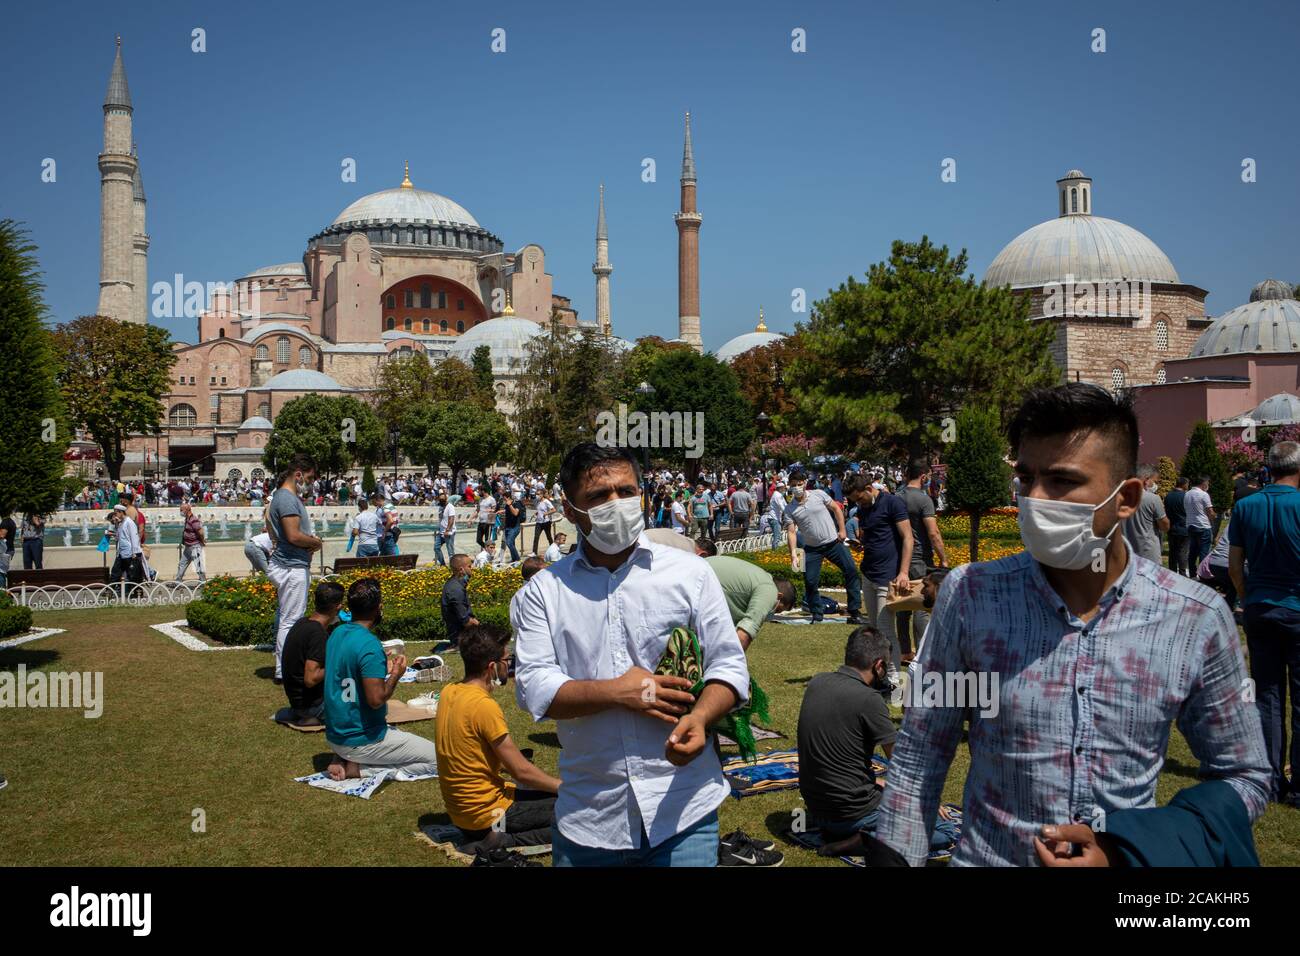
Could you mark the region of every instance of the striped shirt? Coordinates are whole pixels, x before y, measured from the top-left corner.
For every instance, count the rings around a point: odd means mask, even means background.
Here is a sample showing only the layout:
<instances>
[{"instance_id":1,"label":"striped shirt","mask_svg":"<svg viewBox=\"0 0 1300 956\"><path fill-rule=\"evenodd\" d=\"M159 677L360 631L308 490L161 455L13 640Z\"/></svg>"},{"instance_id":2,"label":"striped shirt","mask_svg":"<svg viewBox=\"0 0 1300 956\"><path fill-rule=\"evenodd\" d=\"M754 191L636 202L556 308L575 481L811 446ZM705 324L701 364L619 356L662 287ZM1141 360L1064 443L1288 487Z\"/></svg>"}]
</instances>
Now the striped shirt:
<instances>
[{"instance_id":1,"label":"striped shirt","mask_svg":"<svg viewBox=\"0 0 1300 956\"><path fill-rule=\"evenodd\" d=\"M1129 558L1125 571L1101 599L1098 611L1087 624L1070 612L1028 553L956 568L943 583L918 663L918 675L977 672L998 676L996 716L982 717L979 708L909 706L891 761L878 836L918 866L924 861L943 785L968 716L971 765L964 785L964 834L952 861L958 865L1036 865L1033 839L1042 825L1084 822L1101 831L1107 811L1153 807L1173 721L1177 723L1206 777L1226 780L1240 795L1252 821L1264 813L1269 791L1269 765L1237 630L1225 602L1209 588L1139 557L1127 545Z\"/></svg>"}]
</instances>

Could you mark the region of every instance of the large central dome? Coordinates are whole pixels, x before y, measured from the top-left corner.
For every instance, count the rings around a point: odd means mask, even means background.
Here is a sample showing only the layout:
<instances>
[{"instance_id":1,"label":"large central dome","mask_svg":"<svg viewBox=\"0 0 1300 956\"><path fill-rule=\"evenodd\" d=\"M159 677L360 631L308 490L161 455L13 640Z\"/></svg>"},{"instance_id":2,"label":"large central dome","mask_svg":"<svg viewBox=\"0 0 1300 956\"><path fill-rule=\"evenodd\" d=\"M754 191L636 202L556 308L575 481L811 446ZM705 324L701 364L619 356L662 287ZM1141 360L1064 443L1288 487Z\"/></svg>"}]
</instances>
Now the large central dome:
<instances>
[{"instance_id":1,"label":"large central dome","mask_svg":"<svg viewBox=\"0 0 1300 956\"><path fill-rule=\"evenodd\" d=\"M401 186L365 195L348 206L331 222L333 227L350 224L402 222L436 224L452 224L481 228L475 218L462 206L441 194L415 188L411 183L408 173Z\"/></svg>"},{"instance_id":2,"label":"large central dome","mask_svg":"<svg viewBox=\"0 0 1300 956\"><path fill-rule=\"evenodd\" d=\"M1061 215L1026 230L1009 243L991 263L984 277L989 286L1009 286L1014 289L1040 288L1051 283L1063 282L1071 275L1076 282L1142 281L1179 285L1181 281L1171 261L1153 241L1137 230L1121 222L1091 215L1091 180L1078 170L1072 170L1058 182Z\"/></svg>"}]
</instances>

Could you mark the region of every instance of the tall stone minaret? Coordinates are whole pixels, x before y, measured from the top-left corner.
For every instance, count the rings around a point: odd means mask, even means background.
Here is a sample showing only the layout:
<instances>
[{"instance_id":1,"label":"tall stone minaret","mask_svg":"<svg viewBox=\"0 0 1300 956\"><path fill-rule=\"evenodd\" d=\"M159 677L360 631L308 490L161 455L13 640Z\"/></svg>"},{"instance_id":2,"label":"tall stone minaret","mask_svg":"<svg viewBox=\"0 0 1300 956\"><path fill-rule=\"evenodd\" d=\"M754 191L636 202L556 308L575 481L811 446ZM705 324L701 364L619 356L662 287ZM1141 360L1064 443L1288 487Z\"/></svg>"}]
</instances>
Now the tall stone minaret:
<instances>
[{"instance_id":1,"label":"tall stone minaret","mask_svg":"<svg viewBox=\"0 0 1300 956\"><path fill-rule=\"evenodd\" d=\"M690 115L687 111L685 123L685 137L682 170L680 183L681 191L680 209L675 218L679 234L679 337L701 353L703 349L700 331L698 238L702 217L696 209L696 177L691 138Z\"/></svg>"},{"instance_id":2,"label":"tall stone minaret","mask_svg":"<svg viewBox=\"0 0 1300 956\"><path fill-rule=\"evenodd\" d=\"M598 218L596 236L596 260L591 269L596 277L596 320L601 331L608 336L612 331L610 304L609 277L613 270L608 260L608 244L604 200L603 184L600 184Z\"/></svg>"},{"instance_id":3,"label":"tall stone minaret","mask_svg":"<svg viewBox=\"0 0 1300 956\"><path fill-rule=\"evenodd\" d=\"M111 72L104 107L104 145L98 161L101 177L101 269L98 314L122 321L145 322L145 314L136 312L132 235L135 231L134 191L138 164L132 153L132 106L118 36L116 55Z\"/></svg>"},{"instance_id":4,"label":"tall stone minaret","mask_svg":"<svg viewBox=\"0 0 1300 956\"><path fill-rule=\"evenodd\" d=\"M133 179L133 220L132 251L133 311L128 320L147 323L149 314L149 294L147 262L147 252L150 241L146 229L146 199L137 155L137 165ZM137 154L133 146L133 156Z\"/></svg>"}]
</instances>

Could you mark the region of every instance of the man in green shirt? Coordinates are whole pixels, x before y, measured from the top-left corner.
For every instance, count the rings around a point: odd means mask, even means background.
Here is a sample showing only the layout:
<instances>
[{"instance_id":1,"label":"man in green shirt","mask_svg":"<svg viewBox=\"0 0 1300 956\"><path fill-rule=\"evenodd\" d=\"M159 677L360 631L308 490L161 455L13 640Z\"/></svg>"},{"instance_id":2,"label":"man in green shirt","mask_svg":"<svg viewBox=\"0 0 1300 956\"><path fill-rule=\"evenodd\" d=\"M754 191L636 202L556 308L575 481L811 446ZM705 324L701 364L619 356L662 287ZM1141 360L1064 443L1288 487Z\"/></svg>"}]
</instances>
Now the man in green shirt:
<instances>
[{"instance_id":1,"label":"man in green shirt","mask_svg":"<svg viewBox=\"0 0 1300 956\"><path fill-rule=\"evenodd\" d=\"M764 621L773 613L783 612L793 607L797 599L796 591L790 581L773 579L772 575L751 562L742 559L716 554L716 544L706 537L701 537L695 541L696 554L706 560L721 584L731 617L743 649L747 649Z\"/></svg>"}]
</instances>

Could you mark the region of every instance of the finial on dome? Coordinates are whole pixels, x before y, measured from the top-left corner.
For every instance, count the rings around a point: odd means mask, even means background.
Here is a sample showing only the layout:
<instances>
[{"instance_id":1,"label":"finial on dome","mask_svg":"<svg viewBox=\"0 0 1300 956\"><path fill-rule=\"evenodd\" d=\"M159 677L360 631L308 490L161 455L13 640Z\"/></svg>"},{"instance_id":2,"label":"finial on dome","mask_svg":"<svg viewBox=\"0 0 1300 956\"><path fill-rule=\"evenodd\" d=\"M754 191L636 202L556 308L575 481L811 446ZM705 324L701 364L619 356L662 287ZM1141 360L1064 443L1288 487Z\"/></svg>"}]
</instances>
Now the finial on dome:
<instances>
[{"instance_id":1,"label":"finial on dome","mask_svg":"<svg viewBox=\"0 0 1300 956\"><path fill-rule=\"evenodd\" d=\"M506 294L506 303L502 313L503 316L511 317L515 315L511 302L511 297L510 288L507 286L505 290Z\"/></svg>"},{"instance_id":2,"label":"finial on dome","mask_svg":"<svg viewBox=\"0 0 1300 956\"><path fill-rule=\"evenodd\" d=\"M399 188L408 189L414 189L413 184L409 177L409 161L404 161L404 179Z\"/></svg>"},{"instance_id":3,"label":"finial on dome","mask_svg":"<svg viewBox=\"0 0 1300 956\"><path fill-rule=\"evenodd\" d=\"M763 308L760 306L758 323L755 329L756 332L767 332L768 330L765 324Z\"/></svg>"},{"instance_id":4,"label":"finial on dome","mask_svg":"<svg viewBox=\"0 0 1300 956\"><path fill-rule=\"evenodd\" d=\"M120 34L116 36L116 46L120 49L122 41Z\"/></svg>"}]
</instances>

